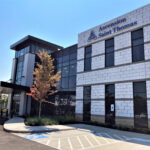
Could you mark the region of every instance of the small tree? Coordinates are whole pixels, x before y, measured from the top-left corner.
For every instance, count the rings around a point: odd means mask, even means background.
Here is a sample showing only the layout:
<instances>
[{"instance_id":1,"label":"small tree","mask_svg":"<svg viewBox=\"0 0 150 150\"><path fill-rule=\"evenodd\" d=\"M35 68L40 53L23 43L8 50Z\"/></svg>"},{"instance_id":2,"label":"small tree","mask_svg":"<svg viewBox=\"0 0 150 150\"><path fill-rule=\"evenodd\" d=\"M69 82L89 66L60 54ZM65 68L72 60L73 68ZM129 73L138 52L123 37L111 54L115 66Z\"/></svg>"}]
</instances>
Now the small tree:
<instances>
[{"instance_id":1,"label":"small tree","mask_svg":"<svg viewBox=\"0 0 150 150\"><path fill-rule=\"evenodd\" d=\"M52 102L47 100L48 96L51 95L52 95L57 92L56 87L58 86L58 82L60 79L61 78L60 73L61 73L60 71L55 74L54 71L55 68L53 64L54 59L52 59L51 54L50 56L47 52L41 51L40 51L39 55L38 55L40 59L40 62L35 69L33 73L34 77L34 81L33 86L34 87L30 88L30 93L27 93L27 95L32 96L34 100L38 101L39 103L39 119L41 116L41 107L43 102L44 102L51 104L55 104Z\"/></svg>"}]
</instances>

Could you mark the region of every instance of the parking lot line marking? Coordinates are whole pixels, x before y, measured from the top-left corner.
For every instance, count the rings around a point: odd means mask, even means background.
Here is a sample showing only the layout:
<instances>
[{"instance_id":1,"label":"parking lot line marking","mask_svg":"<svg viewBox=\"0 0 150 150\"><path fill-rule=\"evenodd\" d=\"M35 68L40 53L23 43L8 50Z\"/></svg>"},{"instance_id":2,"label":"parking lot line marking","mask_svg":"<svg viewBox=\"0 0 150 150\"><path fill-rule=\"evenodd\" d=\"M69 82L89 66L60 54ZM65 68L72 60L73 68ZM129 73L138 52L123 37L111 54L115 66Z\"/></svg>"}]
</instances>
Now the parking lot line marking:
<instances>
[{"instance_id":1,"label":"parking lot line marking","mask_svg":"<svg viewBox=\"0 0 150 150\"><path fill-rule=\"evenodd\" d=\"M115 137L122 141L126 141L124 139L119 136L115 134L114 135Z\"/></svg>"},{"instance_id":2,"label":"parking lot line marking","mask_svg":"<svg viewBox=\"0 0 150 150\"><path fill-rule=\"evenodd\" d=\"M68 136L68 141L70 148L70 150L74 150L73 149L70 138Z\"/></svg>"},{"instance_id":3,"label":"parking lot line marking","mask_svg":"<svg viewBox=\"0 0 150 150\"><path fill-rule=\"evenodd\" d=\"M116 142L116 140L111 136L107 133L102 133L105 135L111 139L112 139L112 141Z\"/></svg>"},{"instance_id":4,"label":"parking lot line marking","mask_svg":"<svg viewBox=\"0 0 150 150\"><path fill-rule=\"evenodd\" d=\"M111 143L100 133L96 134L101 137L106 143Z\"/></svg>"},{"instance_id":5,"label":"parking lot line marking","mask_svg":"<svg viewBox=\"0 0 150 150\"><path fill-rule=\"evenodd\" d=\"M60 144L60 137L58 140L58 144L57 149L60 149L61 145Z\"/></svg>"},{"instance_id":6,"label":"parking lot line marking","mask_svg":"<svg viewBox=\"0 0 150 150\"><path fill-rule=\"evenodd\" d=\"M77 139L80 144L82 148L83 150L84 148L84 147L81 141L79 136L77 136Z\"/></svg>"},{"instance_id":7,"label":"parking lot line marking","mask_svg":"<svg viewBox=\"0 0 150 150\"><path fill-rule=\"evenodd\" d=\"M49 139L46 144L47 145L49 145L50 141Z\"/></svg>"},{"instance_id":8,"label":"parking lot line marking","mask_svg":"<svg viewBox=\"0 0 150 150\"><path fill-rule=\"evenodd\" d=\"M85 139L87 140L90 145L90 146L94 146L93 145L86 135L84 135Z\"/></svg>"},{"instance_id":9,"label":"parking lot line marking","mask_svg":"<svg viewBox=\"0 0 150 150\"><path fill-rule=\"evenodd\" d=\"M102 145L103 144L99 142L93 134L92 135L93 139L95 140L98 145Z\"/></svg>"},{"instance_id":10,"label":"parking lot line marking","mask_svg":"<svg viewBox=\"0 0 150 150\"><path fill-rule=\"evenodd\" d=\"M114 142L112 143L108 143L100 145L93 146L92 148L98 148L108 145L112 145L117 143L119 142ZM86 147L78 150L84 150L82 149L87 150L92 147Z\"/></svg>"}]
</instances>

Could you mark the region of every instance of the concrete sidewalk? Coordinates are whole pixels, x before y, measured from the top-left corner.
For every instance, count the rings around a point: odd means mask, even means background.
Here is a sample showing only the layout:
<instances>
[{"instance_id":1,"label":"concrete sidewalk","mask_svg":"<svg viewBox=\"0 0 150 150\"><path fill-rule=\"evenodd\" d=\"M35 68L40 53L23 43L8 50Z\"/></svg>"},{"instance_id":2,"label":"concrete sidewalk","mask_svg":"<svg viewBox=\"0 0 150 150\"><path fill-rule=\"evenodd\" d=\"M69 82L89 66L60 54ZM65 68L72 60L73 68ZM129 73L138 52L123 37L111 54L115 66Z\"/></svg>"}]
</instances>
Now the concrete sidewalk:
<instances>
[{"instance_id":1,"label":"concrete sidewalk","mask_svg":"<svg viewBox=\"0 0 150 150\"><path fill-rule=\"evenodd\" d=\"M35 133L46 132L59 131L70 130L74 130L77 128L65 125L57 125L41 126L26 126L24 122L24 118L16 117L14 118L13 118L5 122L3 127L5 131L9 132L18 133Z\"/></svg>"}]
</instances>

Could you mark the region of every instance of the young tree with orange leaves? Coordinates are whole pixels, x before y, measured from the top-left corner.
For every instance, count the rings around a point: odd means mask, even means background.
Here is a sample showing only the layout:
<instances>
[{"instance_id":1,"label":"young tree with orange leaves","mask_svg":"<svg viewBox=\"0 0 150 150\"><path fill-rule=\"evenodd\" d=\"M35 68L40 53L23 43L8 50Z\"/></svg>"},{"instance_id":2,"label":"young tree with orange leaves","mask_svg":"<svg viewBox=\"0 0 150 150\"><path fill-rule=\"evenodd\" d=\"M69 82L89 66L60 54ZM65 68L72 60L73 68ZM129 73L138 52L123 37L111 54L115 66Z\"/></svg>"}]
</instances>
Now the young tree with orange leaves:
<instances>
[{"instance_id":1,"label":"young tree with orange leaves","mask_svg":"<svg viewBox=\"0 0 150 150\"><path fill-rule=\"evenodd\" d=\"M43 102L50 103L50 104L54 104L55 103L46 100L50 94L51 95L52 95L57 92L56 87L58 86L58 82L60 79L61 78L60 73L61 73L60 71L55 74L54 71L55 68L53 64L54 59L46 52L42 51L40 51L40 53L38 55L40 59L40 64L38 64L33 73L34 77L34 81L33 86L34 87L30 88L30 93L27 93L27 95L32 96L35 101L36 99L39 103L39 119L41 116L41 107Z\"/></svg>"}]
</instances>

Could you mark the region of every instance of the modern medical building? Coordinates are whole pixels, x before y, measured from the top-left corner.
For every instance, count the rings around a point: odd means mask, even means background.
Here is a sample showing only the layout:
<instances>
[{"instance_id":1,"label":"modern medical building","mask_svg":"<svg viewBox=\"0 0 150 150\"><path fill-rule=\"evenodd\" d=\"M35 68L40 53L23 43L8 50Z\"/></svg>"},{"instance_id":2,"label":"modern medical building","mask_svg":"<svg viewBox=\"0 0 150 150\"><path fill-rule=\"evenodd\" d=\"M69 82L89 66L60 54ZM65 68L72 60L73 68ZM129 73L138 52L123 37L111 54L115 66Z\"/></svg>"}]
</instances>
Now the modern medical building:
<instances>
[{"instance_id":1,"label":"modern medical building","mask_svg":"<svg viewBox=\"0 0 150 150\"><path fill-rule=\"evenodd\" d=\"M33 72L36 64L40 62L38 56L39 51L45 51L52 55L55 60L54 63L56 72L61 70L61 79L57 88L58 92L54 95L48 98L49 101L55 102L55 105L47 104L44 103L42 106L42 114L47 115L64 114L68 113L69 114L74 114L75 110L75 102L76 80L76 73L77 51L77 44L71 46L67 48L62 47L52 43L44 41L35 37L29 35L17 42L13 44L10 48L15 51L15 58L13 59L11 79L11 83L1 82L1 89L3 93L9 94L8 109L8 113L10 114L22 116L31 115L36 115L39 109L38 102L34 100L29 96L25 94L30 91L30 87L32 87L33 83Z\"/></svg>"},{"instance_id":2,"label":"modern medical building","mask_svg":"<svg viewBox=\"0 0 150 150\"><path fill-rule=\"evenodd\" d=\"M18 115L33 114L37 111L37 105L31 98L26 96L25 93L28 88L32 86L33 78L32 73L37 60L37 54L39 49L43 49L51 53L55 60L56 71L58 70L62 70L62 77L58 89L59 92L52 98L55 102L55 106L50 106L54 109L50 109L44 106L44 111L48 112L51 110L55 110L56 115L60 104L65 105L60 111L64 113L73 111L77 120L84 121L94 121L103 124L110 124L112 125L139 128L150 128L150 4L105 23L83 32L78 35L78 44L70 47L66 48L29 36L16 43L10 47L16 51L16 55L13 61L13 65L11 83L1 82L1 88L5 91L10 92L10 98L8 108L10 110L18 108Z\"/></svg>"}]
</instances>

